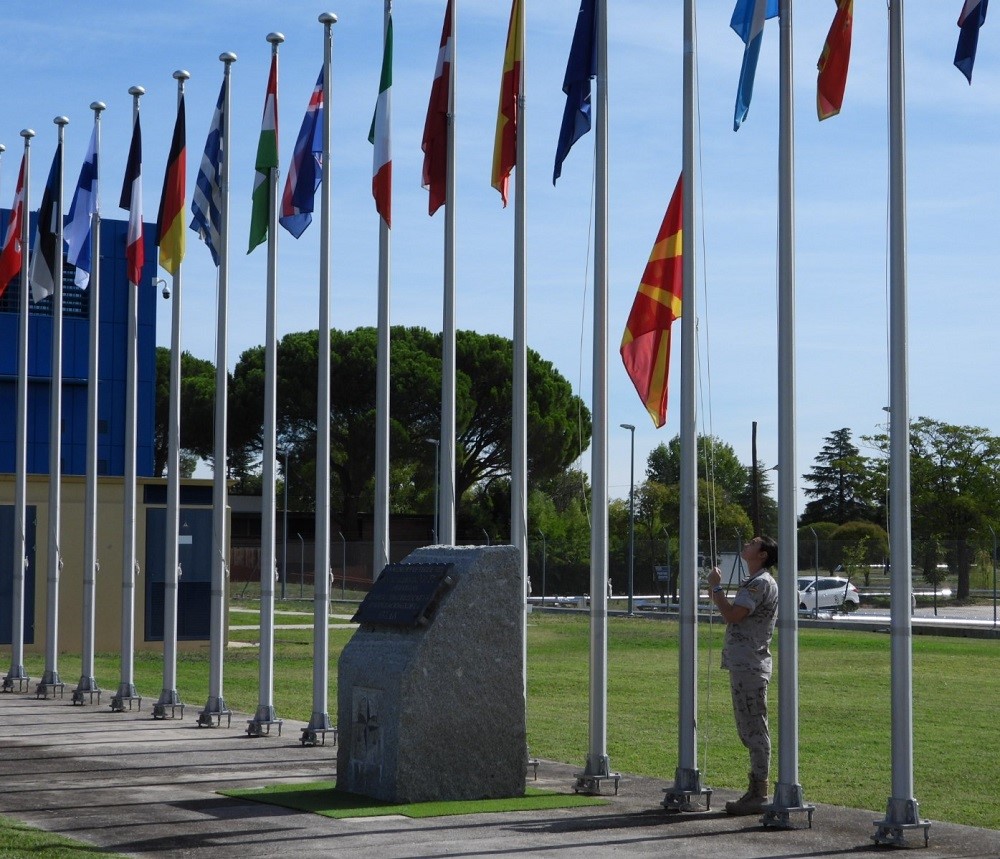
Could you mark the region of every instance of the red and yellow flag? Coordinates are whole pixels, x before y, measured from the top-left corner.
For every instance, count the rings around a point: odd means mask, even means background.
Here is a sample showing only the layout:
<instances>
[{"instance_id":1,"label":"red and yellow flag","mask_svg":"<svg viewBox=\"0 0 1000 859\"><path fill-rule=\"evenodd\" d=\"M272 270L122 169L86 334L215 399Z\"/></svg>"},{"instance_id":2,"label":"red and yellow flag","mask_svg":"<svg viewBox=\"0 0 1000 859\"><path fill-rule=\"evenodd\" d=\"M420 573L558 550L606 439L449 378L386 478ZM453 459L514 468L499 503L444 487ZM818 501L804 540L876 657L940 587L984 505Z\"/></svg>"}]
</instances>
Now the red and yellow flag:
<instances>
[{"instance_id":1,"label":"red and yellow flag","mask_svg":"<svg viewBox=\"0 0 1000 859\"><path fill-rule=\"evenodd\" d=\"M181 95L166 167L157 221L157 241L159 248L159 264L171 274L177 274L185 252L185 233L184 214L186 190L186 138L184 96Z\"/></svg>"},{"instance_id":2,"label":"red and yellow flag","mask_svg":"<svg viewBox=\"0 0 1000 859\"><path fill-rule=\"evenodd\" d=\"M508 199L510 173L516 164L517 152L518 116L518 103L521 92L521 73L523 58L523 39L522 0L513 0L506 47L496 128L492 173L492 186L498 190L506 207Z\"/></svg>"},{"instance_id":3,"label":"red and yellow flag","mask_svg":"<svg viewBox=\"0 0 1000 859\"><path fill-rule=\"evenodd\" d=\"M853 18L853 0L836 0L837 10L818 62L817 103L818 116L820 121L837 115L841 109L845 90L851 51Z\"/></svg>"},{"instance_id":4,"label":"red and yellow flag","mask_svg":"<svg viewBox=\"0 0 1000 859\"><path fill-rule=\"evenodd\" d=\"M670 350L670 331L672 323L681 316L683 283L682 260L683 243L682 176L676 185L643 276L627 322L620 349L625 368L656 427L662 427L666 421Z\"/></svg>"}]
</instances>

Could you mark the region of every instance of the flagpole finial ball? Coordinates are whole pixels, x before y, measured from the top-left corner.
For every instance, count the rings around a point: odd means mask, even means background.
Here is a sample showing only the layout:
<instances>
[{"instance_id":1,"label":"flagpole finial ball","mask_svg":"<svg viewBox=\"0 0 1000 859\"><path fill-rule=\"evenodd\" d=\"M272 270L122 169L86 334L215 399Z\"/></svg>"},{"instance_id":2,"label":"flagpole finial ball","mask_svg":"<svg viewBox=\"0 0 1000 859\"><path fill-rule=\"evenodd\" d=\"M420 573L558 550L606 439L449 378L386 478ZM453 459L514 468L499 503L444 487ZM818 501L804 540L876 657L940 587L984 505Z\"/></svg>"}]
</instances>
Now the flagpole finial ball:
<instances>
[{"instance_id":1,"label":"flagpole finial ball","mask_svg":"<svg viewBox=\"0 0 1000 859\"><path fill-rule=\"evenodd\" d=\"M90 104L90 109L96 113L100 113L102 111L106 109L106 103L99 101L95 101Z\"/></svg>"},{"instance_id":2,"label":"flagpole finial ball","mask_svg":"<svg viewBox=\"0 0 1000 859\"><path fill-rule=\"evenodd\" d=\"M181 69L174 71L172 75L173 78L179 81L184 81L190 79L191 75L188 71Z\"/></svg>"},{"instance_id":3,"label":"flagpole finial ball","mask_svg":"<svg viewBox=\"0 0 1000 859\"><path fill-rule=\"evenodd\" d=\"M325 25L328 24L334 24L338 22L338 17L336 14L329 12L325 12L320 14L318 18L319 22Z\"/></svg>"},{"instance_id":4,"label":"flagpole finial ball","mask_svg":"<svg viewBox=\"0 0 1000 859\"><path fill-rule=\"evenodd\" d=\"M270 43L275 46L282 43L286 38L279 32L272 32L267 35L266 40Z\"/></svg>"},{"instance_id":5,"label":"flagpole finial ball","mask_svg":"<svg viewBox=\"0 0 1000 859\"><path fill-rule=\"evenodd\" d=\"M65 115L59 115L54 118L53 121L57 126L62 127L69 124L70 120Z\"/></svg>"},{"instance_id":6,"label":"flagpole finial ball","mask_svg":"<svg viewBox=\"0 0 1000 859\"><path fill-rule=\"evenodd\" d=\"M143 86L133 86L129 88L128 93L133 96L140 96L144 95L146 91Z\"/></svg>"},{"instance_id":7,"label":"flagpole finial ball","mask_svg":"<svg viewBox=\"0 0 1000 859\"><path fill-rule=\"evenodd\" d=\"M0 153L2 153L6 151L6 148L4 144L0 143Z\"/></svg>"},{"instance_id":8,"label":"flagpole finial ball","mask_svg":"<svg viewBox=\"0 0 1000 859\"><path fill-rule=\"evenodd\" d=\"M20 131L20 136L28 140L36 135L35 131L29 128L25 128Z\"/></svg>"},{"instance_id":9,"label":"flagpole finial ball","mask_svg":"<svg viewBox=\"0 0 1000 859\"><path fill-rule=\"evenodd\" d=\"M231 64L237 60L237 55L232 52L225 52L219 55L219 60L227 64Z\"/></svg>"}]
</instances>

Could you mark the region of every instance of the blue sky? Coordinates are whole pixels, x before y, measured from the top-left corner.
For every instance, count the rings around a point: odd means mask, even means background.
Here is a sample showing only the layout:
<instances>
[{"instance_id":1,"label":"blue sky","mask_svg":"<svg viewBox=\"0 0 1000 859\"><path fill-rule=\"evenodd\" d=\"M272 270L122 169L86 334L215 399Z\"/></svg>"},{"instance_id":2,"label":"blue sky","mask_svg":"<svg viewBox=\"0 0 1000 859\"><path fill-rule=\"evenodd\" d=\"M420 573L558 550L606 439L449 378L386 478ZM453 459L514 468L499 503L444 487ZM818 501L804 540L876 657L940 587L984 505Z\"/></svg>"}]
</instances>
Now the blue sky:
<instances>
[{"instance_id":1,"label":"blue sky","mask_svg":"<svg viewBox=\"0 0 1000 859\"><path fill-rule=\"evenodd\" d=\"M174 69L186 68L189 194L222 77L221 51L234 51L230 363L264 338L265 249L245 255L255 152L269 61L268 31L280 31L279 130L283 173L322 59L321 6L253 0L130 4L66 4L43 0L4 11L6 68L0 140L7 148L0 177L0 205L11 205L23 127L34 127L32 177L35 207L57 139L53 116L67 114L66 205L90 136L92 100L104 100L101 210L114 218L131 134L131 84L142 85L145 215L154 221L175 112ZM815 115L815 65L836 5L812 1L795 5L798 474L808 470L826 434L845 425L860 434L877 431L887 400L887 4L856 3L853 53L843 114L820 124ZM907 4L906 33L911 414L1000 430L994 403L998 160L992 152L997 137L999 37L991 20L983 28L972 88L953 66L960 0ZM700 426L730 442L749 463L751 423L759 422L759 455L769 466L777 460L776 280L778 25L768 21L749 118L737 134L731 124L743 44L728 27L733 0L703 0L698 5L700 112L700 234L685 243L699 253ZM610 190L609 376L611 496L628 494L629 439L619 422L636 424L636 472L641 476L649 450L676 434L680 387L675 386L666 428L655 431L621 366L616 349L638 283L681 165L681 1L616 0L609 4ZM561 84L579 0L527 0L528 342L566 376L589 403L592 287L589 259L593 134L580 141L568 157L557 188L550 181L563 100ZM457 318L459 327L511 336L513 218L488 183L509 3L458 0L458 221ZM378 0L341 0L327 7L341 18L334 28L332 325L343 329L376 324L377 223L370 192L372 150L366 139L378 88L383 3ZM420 139L442 24L445 0L396 0L393 108L394 200L392 321L440 330L443 212L429 219L420 179ZM317 327L318 220L298 242L280 231L278 333ZM190 233L184 272L184 349L214 359L215 280L208 250ZM160 303L158 343L169 344L169 308Z\"/></svg>"}]
</instances>

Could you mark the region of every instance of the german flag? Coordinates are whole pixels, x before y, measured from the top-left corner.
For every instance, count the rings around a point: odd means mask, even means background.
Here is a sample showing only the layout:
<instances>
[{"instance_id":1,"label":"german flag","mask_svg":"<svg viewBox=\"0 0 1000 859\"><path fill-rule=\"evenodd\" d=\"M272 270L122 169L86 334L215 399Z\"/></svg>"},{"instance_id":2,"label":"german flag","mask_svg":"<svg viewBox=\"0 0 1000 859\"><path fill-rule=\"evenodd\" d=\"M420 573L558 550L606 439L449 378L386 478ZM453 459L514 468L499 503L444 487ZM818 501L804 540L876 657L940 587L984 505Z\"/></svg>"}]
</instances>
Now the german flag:
<instances>
[{"instance_id":1,"label":"german flag","mask_svg":"<svg viewBox=\"0 0 1000 859\"><path fill-rule=\"evenodd\" d=\"M159 248L159 264L171 274L177 274L185 252L185 234L183 214L186 184L186 140L184 97L182 93L178 105L178 111L165 173L157 220L157 241Z\"/></svg>"},{"instance_id":2,"label":"german flag","mask_svg":"<svg viewBox=\"0 0 1000 859\"><path fill-rule=\"evenodd\" d=\"M620 349L625 368L656 427L662 427L666 421L670 350L670 333L672 322L681 316L683 287L682 255L683 247L682 176L676 185L640 284L627 322Z\"/></svg>"}]
</instances>

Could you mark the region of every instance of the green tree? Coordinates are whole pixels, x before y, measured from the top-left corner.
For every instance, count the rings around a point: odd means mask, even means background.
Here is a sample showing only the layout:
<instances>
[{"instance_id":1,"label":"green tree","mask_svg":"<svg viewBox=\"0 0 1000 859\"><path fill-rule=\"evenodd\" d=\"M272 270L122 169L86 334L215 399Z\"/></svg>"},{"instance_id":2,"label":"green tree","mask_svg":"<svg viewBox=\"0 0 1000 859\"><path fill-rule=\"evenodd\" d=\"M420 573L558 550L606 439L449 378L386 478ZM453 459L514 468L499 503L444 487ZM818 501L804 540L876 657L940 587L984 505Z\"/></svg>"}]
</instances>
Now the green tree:
<instances>
[{"instance_id":1,"label":"green tree","mask_svg":"<svg viewBox=\"0 0 1000 859\"><path fill-rule=\"evenodd\" d=\"M855 521L842 524L830 535L837 549L840 562L852 575L855 570L860 569L864 575L865 586L869 585L872 565L883 564L888 552L888 535L882 527L874 523L862 521Z\"/></svg>"},{"instance_id":2,"label":"green tree","mask_svg":"<svg viewBox=\"0 0 1000 859\"><path fill-rule=\"evenodd\" d=\"M504 338L460 330L457 337L456 422L456 493L462 517L462 497L471 489L510 477L512 345ZM430 512L432 505L435 446L425 443L439 438L441 376L440 337L420 328L393 327L391 343L390 400L390 455L395 486L390 487L391 498L397 491ZM352 528L357 512L373 505L375 397L377 336L374 328L360 328L349 332L331 331L331 374L330 455L333 480L331 490L346 529ZM528 350L528 465L530 480L543 480L565 469L590 442L590 415L566 380L535 352ZM317 331L287 334L278 345L278 448L290 450L290 471L315 469L317 354ZM234 406L246 433L244 448L256 452L259 461L263 386L263 347L255 347L242 355L234 373ZM299 505L310 503L311 491L306 480L292 481L289 488L300 487Z\"/></svg>"},{"instance_id":3,"label":"green tree","mask_svg":"<svg viewBox=\"0 0 1000 859\"><path fill-rule=\"evenodd\" d=\"M736 501L746 496L748 480L748 470L739 460L732 446L716 437L699 435L697 441L697 474L699 479L714 482L716 488L725 493L728 501ZM680 436L676 435L667 443L661 443L650 452L647 461L646 479L665 485L671 485L680 483Z\"/></svg>"},{"instance_id":4,"label":"green tree","mask_svg":"<svg viewBox=\"0 0 1000 859\"><path fill-rule=\"evenodd\" d=\"M197 358L186 352L181 353L181 474L186 477L192 474L199 458L211 459L213 447L215 368L212 362ZM154 437L154 475L164 476L168 457L169 429L170 350L163 347L156 347L156 395Z\"/></svg>"},{"instance_id":5,"label":"green tree","mask_svg":"<svg viewBox=\"0 0 1000 859\"><path fill-rule=\"evenodd\" d=\"M872 499L871 463L852 442L850 428L841 428L827 436L811 470L802 477L808 485L804 487L804 494L810 498L800 519L800 524L806 525L812 522L828 521L840 524L855 520L876 521L878 506Z\"/></svg>"},{"instance_id":6,"label":"green tree","mask_svg":"<svg viewBox=\"0 0 1000 859\"><path fill-rule=\"evenodd\" d=\"M971 559L970 539L983 539L1000 506L1000 440L982 427L954 425L921 416L910 424L911 511L913 536L917 541L936 540L949 546L947 562L957 571L957 595L960 600L969 595ZM876 435L867 440L887 453L888 441L885 435ZM874 463L884 474L888 464L888 456Z\"/></svg>"}]
</instances>

